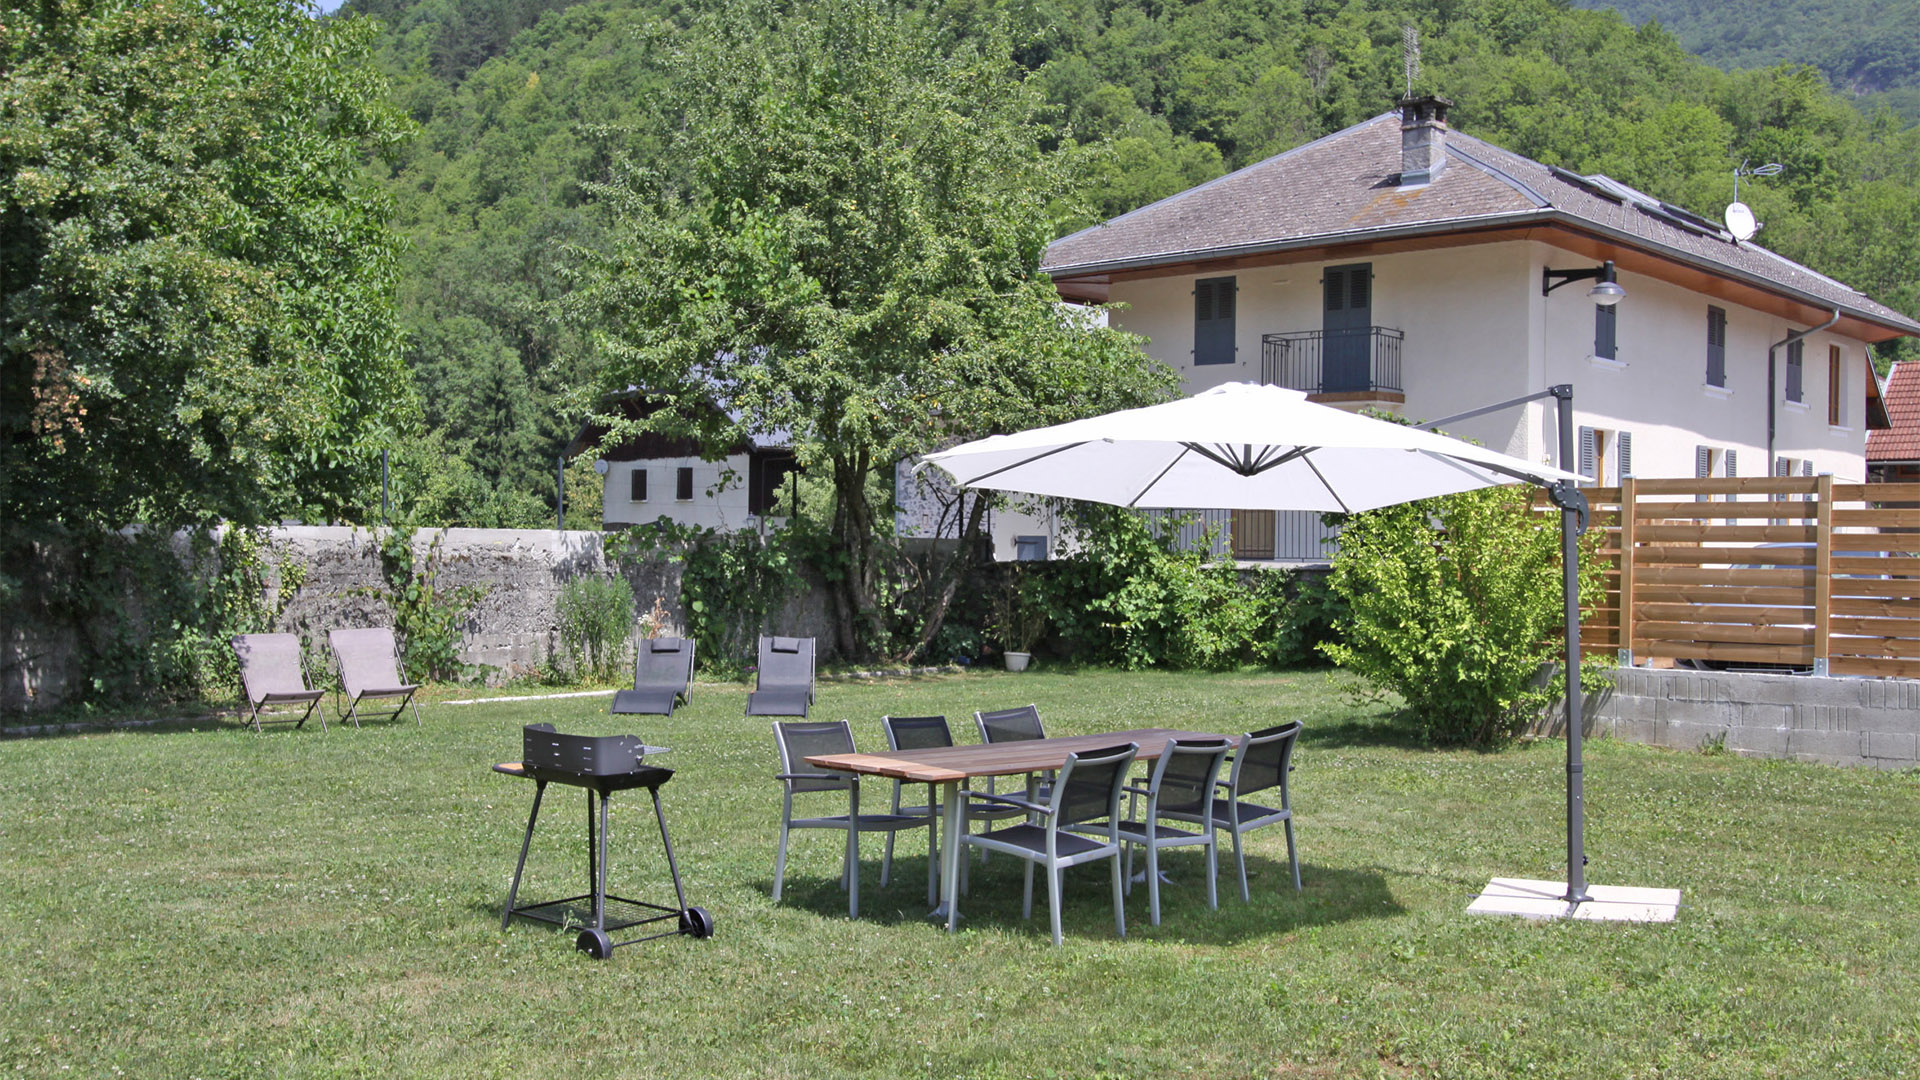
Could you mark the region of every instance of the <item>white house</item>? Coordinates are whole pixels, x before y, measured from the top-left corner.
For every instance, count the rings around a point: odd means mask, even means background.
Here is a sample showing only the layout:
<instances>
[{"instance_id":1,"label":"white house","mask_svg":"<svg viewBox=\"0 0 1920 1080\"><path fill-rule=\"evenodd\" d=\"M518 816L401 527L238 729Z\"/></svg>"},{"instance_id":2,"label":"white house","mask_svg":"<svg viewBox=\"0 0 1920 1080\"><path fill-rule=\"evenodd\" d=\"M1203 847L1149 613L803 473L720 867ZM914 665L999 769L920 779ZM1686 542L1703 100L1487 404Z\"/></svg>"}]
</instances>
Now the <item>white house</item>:
<instances>
[{"instance_id":1,"label":"white house","mask_svg":"<svg viewBox=\"0 0 1920 1080\"><path fill-rule=\"evenodd\" d=\"M600 452L594 464L603 477L603 526L611 530L652 523L663 517L679 524L730 532L778 527L785 524L794 506L792 479L797 463L784 434L750 439L731 447L720 460L706 460L695 441L647 433ZM607 430L591 423L576 436L565 452L569 458L598 448ZM636 393L621 400L618 406L632 418L644 411L646 405Z\"/></svg>"},{"instance_id":2,"label":"white house","mask_svg":"<svg viewBox=\"0 0 1920 1080\"><path fill-rule=\"evenodd\" d=\"M1179 371L1189 394L1229 380L1280 383L1342 407L1375 407L1418 419L1436 419L1567 383L1573 387L1582 471L1603 485L1623 477L1828 473L1864 480L1866 431L1887 423L1866 346L1920 331L1919 323L1838 282L1731 235L1724 227L1607 179L1546 166L1448 129L1446 100L1429 97L1054 242L1041 265L1068 300L1121 303L1113 324L1147 337L1149 353ZM1550 461L1559 442L1550 401L1450 425L1448 431L1522 457ZM1310 522L1235 513L1232 546L1240 558L1311 557L1319 542Z\"/></svg>"}]
</instances>

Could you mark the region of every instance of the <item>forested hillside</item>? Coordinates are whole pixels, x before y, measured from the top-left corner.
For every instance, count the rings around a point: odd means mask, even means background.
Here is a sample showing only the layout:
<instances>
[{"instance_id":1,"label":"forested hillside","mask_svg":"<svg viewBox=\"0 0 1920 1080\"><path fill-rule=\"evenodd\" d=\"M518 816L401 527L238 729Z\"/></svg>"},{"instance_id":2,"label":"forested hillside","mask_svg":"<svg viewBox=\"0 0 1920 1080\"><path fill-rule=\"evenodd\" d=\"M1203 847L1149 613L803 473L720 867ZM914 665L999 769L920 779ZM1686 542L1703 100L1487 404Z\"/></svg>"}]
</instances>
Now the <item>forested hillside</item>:
<instances>
[{"instance_id":1,"label":"forested hillside","mask_svg":"<svg viewBox=\"0 0 1920 1080\"><path fill-rule=\"evenodd\" d=\"M1406 87L1402 31L1417 28L1421 63L1415 86L1455 99L1455 127L1546 162L1610 176L1713 217L1732 196L1732 171L1742 160L1782 162L1784 172L1741 189L1766 226L1760 241L1912 313L1920 296L1911 239L1920 233L1920 136L1891 118L1869 119L1807 67L1724 72L1692 56L1670 32L1557 0L1224 0L1165 5L1155 0L929 0L923 14L947 40L978 40L1000 20L1010 29L1016 60L1052 106L1044 142L1083 161L1083 201L1056 210L1061 232L1115 214L1386 110ZM658 107L686 9L668 0L351 0L342 15L381 20L383 62L420 134L384 174L409 241L400 303L429 430L397 456L409 502L424 519L490 526L549 521L554 458L601 388L588 345L553 319L552 302L570 291L575 252L600 246L605 220L588 187L622 157L648 163L674 119Z\"/></svg>"},{"instance_id":2,"label":"forested hillside","mask_svg":"<svg viewBox=\"0 0 1920 1080\"><path fill-rule=\"evenodd\" d=\"M1763 67L1786 62L1810 64L1820 69L1834 87L1859 97L1864 108L1889 106L1911 123L1920 119L1920 3L1877 0L1749 0L1739 4L1705 0L1577 0L1581 7L1615 9L1637 25L1655 20L1676 35L1686 48L1715 65L1727 69Z\"/></svg>"}]
</instances>

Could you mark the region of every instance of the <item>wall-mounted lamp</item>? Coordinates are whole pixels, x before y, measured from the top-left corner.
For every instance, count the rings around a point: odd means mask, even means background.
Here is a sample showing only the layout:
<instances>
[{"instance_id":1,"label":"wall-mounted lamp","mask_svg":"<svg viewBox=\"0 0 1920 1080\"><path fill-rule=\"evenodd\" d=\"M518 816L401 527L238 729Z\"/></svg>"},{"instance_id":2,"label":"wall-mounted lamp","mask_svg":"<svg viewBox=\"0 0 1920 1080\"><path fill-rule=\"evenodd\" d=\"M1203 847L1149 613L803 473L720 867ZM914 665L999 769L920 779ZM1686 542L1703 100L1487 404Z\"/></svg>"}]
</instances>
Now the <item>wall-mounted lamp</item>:
<instances>
[{"instance_id":1,"label":"wall-mounted lamp","mask_svg":"<svg viewBox=\"0 0 1920 1080\"><path fill-rule=\"evenodd\" d=\"M1588 294L1597 304L1610 307L1619 303L1626 295L1624 288L1617 283L1614 262L1606 261L1601 266L1577 270L1565 270L1543 269L1542 296L1548 295L1555 289L1570 282L1584 280L1595 280L1595 284Z\"/></svg>"}]
</instances>

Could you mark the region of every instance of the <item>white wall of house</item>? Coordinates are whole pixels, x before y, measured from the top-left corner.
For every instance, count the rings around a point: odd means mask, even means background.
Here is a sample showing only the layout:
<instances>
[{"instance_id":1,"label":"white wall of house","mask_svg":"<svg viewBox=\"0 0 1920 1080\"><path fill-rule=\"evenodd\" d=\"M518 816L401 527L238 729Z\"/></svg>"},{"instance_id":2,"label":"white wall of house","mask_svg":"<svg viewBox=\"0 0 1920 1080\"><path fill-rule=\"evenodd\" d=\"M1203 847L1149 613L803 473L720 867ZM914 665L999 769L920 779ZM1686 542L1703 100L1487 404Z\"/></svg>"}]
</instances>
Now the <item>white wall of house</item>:
<instances>
[{"instance_id":1,"label":"white wall of house","mask_svg":"<svg viewBox=\"0 0 1920 1080\"><path fill-rule=\"evenodd\" d=\"M732 532L758 524L748 512L748 455L736 454L714 462L695 457L649 459L633 461L609 461L603 488L603 520L608 527L651 523L664 516L680 524ZM677 498L677 475L681 468L692 469L692 499ZM648 472L645 501L632 500L633 472L644 469ZM775 517L766 522L770 527L785 522L785 517Z\"/></svg>"},{"instance_id":2,"label":"white wall of house","mask_svg":"<svg viewBox=\"0 0 1920 1080\"><path fill-rule=\"evenodd\" d=\"M1627 298L1617 307L1617 361L1594 358L1595 307L1582 281L1540 295L1541 270L1579 268L1593 262L1543 243L1520 241L1238 270L1234 362L1194 366L1194 282L1223 273L1121 281L1111 285L1111 299L1128 306L1113 317L1116 326L1148 337L1147 352L1178 370L1189 394L1228 381L1258 381L1263 333L1319 330L1325 267L1364 261L1373 264L1373 324L1405 331L1402 365L1405 405L1377 405L1416 418L1435 418L1534 392L1563 381L1575 387L1576 424L1602 432L1600 478L1610 484L1620 479L1617 433L1629 433L1634 476L1695 476L1697 446L1713 448L1716 475L1725 475L1725 450L1734 450L1738 476L1771 474L1766 452L1768 346L1797 329L1780 318L1647 277L1621 272ZM1786 349L1778 351L1775 456L1847 479L1864 479L1864 395L1869 362L1863 342L1819 333L1804 342L1803 402L1786 403ZM1454 425L1450 431L1529 460L1550 461L1558 449L1554 409L1551 401ZM1726 389L1706 387L1708 304L1727 311ZM1839 346L1842 355L1841 424L1828 425L1828 346Z\"/></svg>"}]
</instances>

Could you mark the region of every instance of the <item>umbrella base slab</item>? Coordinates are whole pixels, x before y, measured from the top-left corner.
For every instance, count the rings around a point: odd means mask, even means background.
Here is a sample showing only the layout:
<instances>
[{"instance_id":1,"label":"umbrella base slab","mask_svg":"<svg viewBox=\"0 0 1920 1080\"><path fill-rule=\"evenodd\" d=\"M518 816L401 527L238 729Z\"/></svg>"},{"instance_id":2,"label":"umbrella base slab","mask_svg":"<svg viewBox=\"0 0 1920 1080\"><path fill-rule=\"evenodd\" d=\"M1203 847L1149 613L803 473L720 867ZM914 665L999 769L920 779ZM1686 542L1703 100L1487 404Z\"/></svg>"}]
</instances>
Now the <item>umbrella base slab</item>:
<instances>
[{"instance_id":1,"label":"umbrella base slab","mask_svg":"<svg viewBox=\"0 0 1920 1080\"><path fill-rule=\"evenodd\" d=\"M1474 899L1467 910L1471 914L1509 915L1530 918L1566 918L1601 921L1670 922L1675 920L1682 892L1677 889L1588 885L1589 900L1570 905L1564 898L1567 890L1566 882L1510 878L1494 878Z\"/></svg>"}]
</instances>

